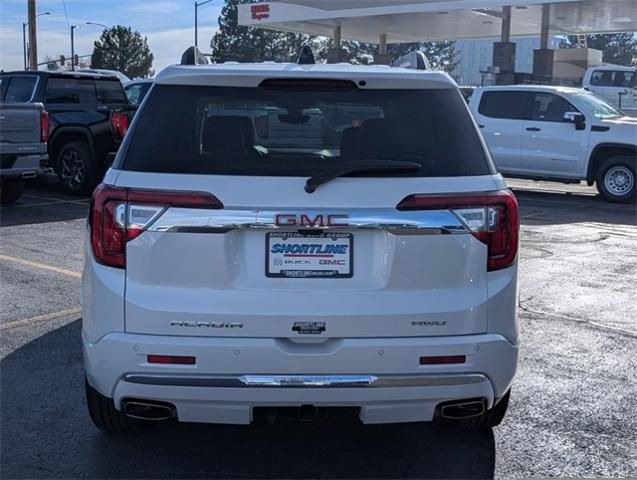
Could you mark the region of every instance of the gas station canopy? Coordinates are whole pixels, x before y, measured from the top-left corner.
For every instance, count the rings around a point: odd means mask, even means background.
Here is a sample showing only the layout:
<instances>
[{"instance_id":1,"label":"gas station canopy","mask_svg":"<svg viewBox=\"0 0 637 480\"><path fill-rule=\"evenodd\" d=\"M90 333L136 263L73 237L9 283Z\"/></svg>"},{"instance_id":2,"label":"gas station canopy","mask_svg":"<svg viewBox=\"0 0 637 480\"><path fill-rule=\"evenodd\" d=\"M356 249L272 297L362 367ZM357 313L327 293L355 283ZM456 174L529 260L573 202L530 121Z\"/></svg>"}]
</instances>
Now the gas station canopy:
<instances>
[{"instance_id":1,"label":"gas station canopy","mask_svg":"<svg viewBox=\"0 0 637 480\"><path fill-rule=\"evenodd\" d=\"M500 37L503 8L510 7L510 36L537 36L541 31L543 6L550 3L549 27L551 34L575 34L624 32L637 31L637 0L452 0L444 1L422 0L275 0L268 2L245 4L239 6L239 24L290 32L332 37L337 29L341 38L379 44L379 36L383 35L383 43L404 43L437 40L454 40Z\"/></svg>"}]
</instances>

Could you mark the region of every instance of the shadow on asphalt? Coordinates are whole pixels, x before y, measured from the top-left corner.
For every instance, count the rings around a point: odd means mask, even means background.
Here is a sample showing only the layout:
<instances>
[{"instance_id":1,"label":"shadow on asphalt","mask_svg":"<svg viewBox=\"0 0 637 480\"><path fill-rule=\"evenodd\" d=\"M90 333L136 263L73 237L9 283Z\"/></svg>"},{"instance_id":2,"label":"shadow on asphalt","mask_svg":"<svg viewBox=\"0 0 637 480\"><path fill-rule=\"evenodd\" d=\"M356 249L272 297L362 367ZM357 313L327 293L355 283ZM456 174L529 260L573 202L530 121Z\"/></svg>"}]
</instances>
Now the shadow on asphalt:
<instances>
[{"instance_id":1,"label":"shadow on asphalt","mask_svg":"<svg viewBox=\"0 0 637 480\"><path fill-rule=\"evenodd\" d=\"M239 426L221 426L167 423L152 425L150 429L133 437L109 436L95 429L88 418L84 397L79 320L32 341L1 361L1 461L4 478L207 478L493 478L495 462L495 445L493 431L463 431L421 424L406 424L383 426L364 426L352 420L329 420L313 423L288 422L271 425Z\"/></svg>"},{"instance_id":2,"label":"shadow on asphalt","mask_svg":"<svg viewBox=\"0 0 637 480\"><path fill-rule=\"evenodd\" d=\"M612 203L607 202L599 195L595 196L564 192L550 192L512 188L513 192L517 196L522 224L551 225L591 222L633 226L637 224L637 205Z\"/></svg>"}]
</instances>

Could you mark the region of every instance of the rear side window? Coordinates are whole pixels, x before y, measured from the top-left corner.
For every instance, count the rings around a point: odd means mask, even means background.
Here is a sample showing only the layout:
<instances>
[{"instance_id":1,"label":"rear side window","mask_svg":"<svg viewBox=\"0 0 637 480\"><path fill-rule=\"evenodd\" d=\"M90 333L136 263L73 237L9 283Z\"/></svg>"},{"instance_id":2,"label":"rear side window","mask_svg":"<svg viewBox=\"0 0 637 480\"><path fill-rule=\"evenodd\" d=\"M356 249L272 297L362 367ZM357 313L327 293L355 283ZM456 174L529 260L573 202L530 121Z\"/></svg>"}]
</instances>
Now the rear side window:
<instances>
[{"instance_id":1,"label":"rear side window","mask_svg":"<svg viewBox=\"0 0 637 480\"><path fill-rule=\"evenodd\" d=\"M480 114L489 117L496 118L521 120L527 117L529 99L531 94L527 92L507 91L491 91L489 92L484 92L481 98L478 110Z\"/></svg>"},{"instance_id":2,"label":"rear side window","mask_svg":"<svg viewBox=\"0 0 637 480\"><path fill-rule=\"evenodd\" d=\"M630 71L596 71L592 74L590 83L594 86L607 87L615 87L619 88L632 87L636 87L637 73Z\"/></svg>"},{"instance_id":3,"label":"rear side window","mask_svg":"<svg viewBox=\"0 0 637 480\"><path fill-rule=\"evenodd\" d=\"M95 85L95 81L89 80L81 80L70 78L50 78L47 84L46 97L46 102L49 103L77 104L96 103L97 99Z\"/></svg>"},{"instance_id":4,"label":"rear side window","mask_svg":"<svg viewBox=\"0 0 637 480\"><path fill-rule=\"evenodd\" d=\"M35 86L37 82L37 77L33 76L14 76L10 78L6 92L5 101L10 102L27 102L31 100L33 96Z\"/></svg>"},{"instance_id":5,"label":"rear side window","mask_svg":"<svg viewBox=\"0 0 637 480\"><path fill-rule=\"evenodd\" d=\"M127 99L121 83L117 80L110 81L106 80L96 80L96 86L97 100L101 103L127 103Z\"/></svg>"},{"instance_id":6,"label":"rear side window","mask_svg":"<svg viewBox=\"0 0 637 480\"><path fill-rule=\"evenodd\" d=\"M136 171L171 173L276 176L310 176L344 162L354 160L387 159L416 161L422 165L420 171L405 173L372 173L359 175L408 176L450 176L491 174L492 170L462 96L454 89L410 90L381 90L313 88L247 88L156 85L138 115L135 126L127 138L128 149L117 168Z\"/></svg>"}]
</instances>

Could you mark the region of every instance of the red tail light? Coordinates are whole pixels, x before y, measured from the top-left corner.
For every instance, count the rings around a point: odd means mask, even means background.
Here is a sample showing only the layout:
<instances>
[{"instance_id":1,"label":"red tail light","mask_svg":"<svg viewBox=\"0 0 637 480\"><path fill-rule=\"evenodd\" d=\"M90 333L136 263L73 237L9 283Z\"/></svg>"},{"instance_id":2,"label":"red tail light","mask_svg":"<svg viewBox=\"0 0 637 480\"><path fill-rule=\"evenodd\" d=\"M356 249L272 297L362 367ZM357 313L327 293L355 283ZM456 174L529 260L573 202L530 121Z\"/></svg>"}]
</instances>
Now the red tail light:
<instances>
[{"instance_id":1,"label":"red tail light","mask_svg":"<svg viewBox=\"0 0 637 480\"><path fill-rule=\"evenodd\" d=\"M216 197L208 193L140 190L113 187L102 184L96 188L93 194L89 218L91 234L91 244L93 253L98 262L108 266L124 268L126 264L125 251L127 242L133 240L148 228L168 207L219 209L224 207Z\"/></svg>"},{"instance_id":2,"label":"red tail light","mask_svg":"<svg viewBox=\"0 0 637 480\"><path fill-rule=\"evenodd\" d=\"M119 139L117 140L121 140L125 137L128 127L128 114L121 112L113 112L111 115L111 126L113 134Z\"/></svg>"},{"instance_id":3,"label":"red tail light","mask_svg":"<svg viewBox=\"0 0 637 480\"><path fill-rule=\"evenodd\" d=\"M487 271L493 271L503 269L513 264L516 258L518 249L519 226L518 207L516 199L512 192L507 190L482 194L443 196L414 195L408 196L397 205L397 210L436 210L447 209L454 213L458 218L471 232L474 236L488 247L488 254Z\"/></svg>"},{"instance_id":4,"label":"red tail light","mask_svg":"<svg viewBox=\"0 0 637 480\"><path fill-rule=\"evenodd\" d=\"M49 113L43 110L41 113L40 125L41 127L41 142L45 143L46 142L48 141L49 133Z\"/></svg>"}]
</instances>

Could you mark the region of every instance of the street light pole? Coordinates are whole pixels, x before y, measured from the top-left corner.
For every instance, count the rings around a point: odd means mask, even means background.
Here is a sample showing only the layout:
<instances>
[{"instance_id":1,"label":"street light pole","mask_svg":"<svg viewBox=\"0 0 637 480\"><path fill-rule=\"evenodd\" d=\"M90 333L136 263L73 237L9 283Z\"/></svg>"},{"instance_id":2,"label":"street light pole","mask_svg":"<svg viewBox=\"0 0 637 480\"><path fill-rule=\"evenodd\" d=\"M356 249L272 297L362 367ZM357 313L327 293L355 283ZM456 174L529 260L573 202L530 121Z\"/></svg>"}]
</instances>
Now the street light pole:
<instances>
[{"instance_id":1,"label":"street light pole","mask_svg":"<svg viewBox=\"0 0 637 480\"><path fill-rule=\"evenodd\" d=\"M76 28L80 28L80 27L76 25L72 25L70 26L71 34L71 70L75 72L75 60L74 41L74 31Z\"/></svg>"},{"instance_id":2,"label":"street light pole","mask_svg":"<svg viewBox=\"0 0 637 480\"><path fill-rule=\"evenodd\" d=\"M24 70L28 70L29 68L28 53L26 37L26 28L29 24L28 20L27 22L22 22L23 44L23 50L24 66ZM35 16L35 18L46 15L50 15L52 13L48 12L44 12Z\"/></svg>"},{"instance_id":3,"label":"street light pole","mask_svg":"<svg viewBox=\"0 0 637 480\"><path fill-rule=\"evenodd\" d=\"M214 0L206 0L202 2L198 2L196 1L194 2L195 18L195 44L194 42L195 47L198 47L198 7L204 5L213 1Z\"/></svg>"},{"instance_id":4,"label":"street light pole","mask_svg":"<svg viewBox=\"0 0 637 480\"><path fill-rule=\"evenodd\" d=\"M23 50L24 66L24 70L28 70L27 59L27 53L26 32L26 27L28 24L28 22L24 22L22 23L23 43Z\"/></svg>"}]
</instances>

